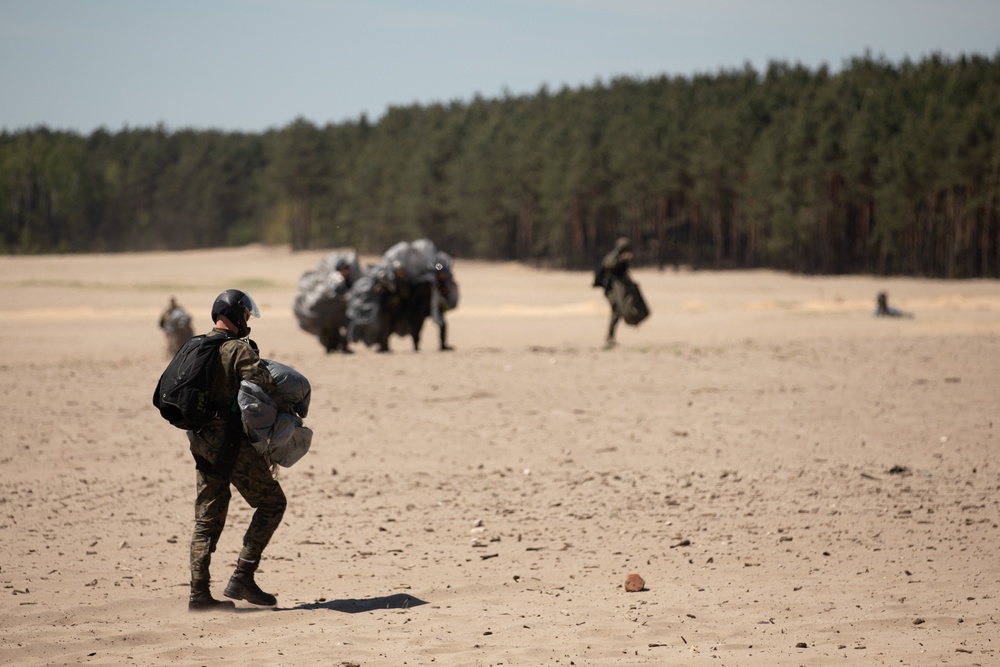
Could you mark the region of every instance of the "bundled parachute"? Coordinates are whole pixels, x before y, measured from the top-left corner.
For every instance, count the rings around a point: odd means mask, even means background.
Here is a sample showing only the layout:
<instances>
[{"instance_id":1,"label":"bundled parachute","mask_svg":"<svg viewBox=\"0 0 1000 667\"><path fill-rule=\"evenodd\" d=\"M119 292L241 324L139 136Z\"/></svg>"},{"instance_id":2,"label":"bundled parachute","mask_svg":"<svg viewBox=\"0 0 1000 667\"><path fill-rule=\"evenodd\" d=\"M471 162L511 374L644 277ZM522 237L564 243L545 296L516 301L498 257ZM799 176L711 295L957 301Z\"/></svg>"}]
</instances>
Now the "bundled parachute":
<instances>
[{"instance_id":1,"label":"bundled parachute","mask_svg":"<svg viewBox=\"0 0 1000 667\"><path fill-rule=\"evenodd\" d=\"M305 426L303 420L307 415L311 398L311 387L309 381L298 371L272 360L264 360L272 376L278 395L282 401L291 405L294 412L279 412L275 401L256 384L245 380L241 382L238 399L241 415L249 443L270 463L288 467L302 458L311 446L312 430Z\"/></svg>"},{"instance_id":2,"label":"bundled parachute","mask_svg":"<svg viewBox=\"0 0 1000 667\"><path fill-rule=\"evenodd\" d=\"M353 284L364 276L354 249L342 249L330 253L322 258L316 269L304 272L299 281L299 289L293 305L293 310L301 329L318 337L328 352L344 348L346 344L346 329L348 325L347 309ZM347 278L342 272L346 268Z\"/></svg>"},{"instance_id":3,"label":"bundled parachute","mask_svg":"<svg viewBox=\"0 0 1000 667\"><path fill-rule=\"evenodd\" d=\"M347 339L351 342L362 342L367 346L371 346L379 342L381 335L381 320L380 322L382 292L390 284L394 285L393 279L389 275L372 268L354 284L347 306L346 315L348 321L347 330Z\"/></svg>"},{"instance_id":4,"label":"bundled parachute","mask_svg":"<svg viewBox=\"0 0 1000 667\"><path fill-rule=\"evenodd\" d=\"M397 243L388 249L383 255L380 263L380 267L394 271L398 268L402 269L410 283L414 285L433 282L434 278L434 265L436 250L433 243L425 238L411 243L403 241Z\"/></svg>"},{"instance_id":5,"label":"bundled parachute","mask_svg":"<svg viewBox=\"0 0 1000 667\"><path fill-rule=\"evenodd\" d=\"M377 343L382 351L388 351L388 339L391 334L412 337L415 350L419 350L421 328L425 319L431 316L440 327L444 323L443 312L458 305L458 288L452 273L453 261L451 256L438 250L429 239L420 239L412 242L399 242L386 250L377 266L371 268L354 286L347 309L349 342L364 342L368 347Z\"/></svg>"},{"instance_id":6,"label":"bundled parachute","mask_svg":"<svg viewBox=\"0 0 1000 667\"><path fill-rule=\"evenodd\" d=\"M459 293L458 286L454 278L453 269L454 260L451 255L436 249L435 245L429 239L420 239L410 244L423 255L432 267L434 286L431 303L430 316L436 324L441 325L443 321L443 312L457 308L459 299Z\"/></svg>"}]
</instances>

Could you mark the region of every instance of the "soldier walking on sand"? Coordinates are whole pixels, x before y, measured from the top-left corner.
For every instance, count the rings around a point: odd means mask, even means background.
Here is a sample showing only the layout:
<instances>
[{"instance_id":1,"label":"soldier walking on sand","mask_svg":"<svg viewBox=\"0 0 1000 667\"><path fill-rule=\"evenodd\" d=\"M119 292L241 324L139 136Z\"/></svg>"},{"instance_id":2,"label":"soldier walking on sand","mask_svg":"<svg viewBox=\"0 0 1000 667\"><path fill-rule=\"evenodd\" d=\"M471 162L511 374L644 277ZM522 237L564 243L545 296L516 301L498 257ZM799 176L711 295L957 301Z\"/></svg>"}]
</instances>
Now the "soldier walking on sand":
<instances>
[{"instance_id":1,"label":"soldier walking on sand","mask_svg":"<svg viewBox=\"0 0 1000 667\"><path fill-rule=\"evenodd\" d=\"M209 565L225 525L233 485L255 512L244 536L235 571L224 591L225 596L259 605L276 605L276 597L261 590L253 579L263 552L281 521L286 507L286 497L264 458L250 444L244 431L237 402L241 381L249 381L259 386L274 400L280 410L290 410L276 390L272 375L249 339L248 317L260 317L259 310L251 295L232 289L220 294L214 302L211 315L215 326L208 335L226 337L220 346L208 400L220 409L220 417L196 432L188 431L190 448L196 464L197 492L195 507L195 525L190 547L191 587L188 610L194 611L233 608L233 602L216 600L211 596Z\"/></svg>"},{"instance_id":2,"label":"soldier walking on sand","mask_svg":"<svg viewBox=\"0 0 1000 667\"><path fill-rule=\"evenodd\" d=\"M629 274L629 263L633 256L631 242L625 237L618 239L613 250L606 255L595 270L593 287L602 287L611 308L611 313L605 347L610 348L616 344L615 333L620 320L624 320L628 326L637 326L649 316L650 312L638 284L634 282Z\"/></svg>"},{"instance_id":3,"label":"soldier walking on sand","mask_svg":"<svg viewBox=\"0 0 1000 667\"><path fill-rule=\"evenodd\" d=\"M610 321L607 333L606 346L610 347L616 344L615 334L618 324L624 313L624 308L627 286L631 280L628 274L629 263L633 256L631 242L625 237L617 239L614 249L607 254L602 261L600 267L601 285L604 289L606 297L611 307Z\"/></svg>"},{"instance_id":4,"label":"soldier walking on sand","mask_svg":"<svg viewBox=\"0 0 1000 667\"><path fill-rule=\"evenodd\" d=\"M167 341L167 354L172 357L181 347L188 340L194 335L190 316L185 309L178 305L175 297L171 296L167 307L163 312L159 320L159 327L164 331Z\"/></svg>"}]
</instances>

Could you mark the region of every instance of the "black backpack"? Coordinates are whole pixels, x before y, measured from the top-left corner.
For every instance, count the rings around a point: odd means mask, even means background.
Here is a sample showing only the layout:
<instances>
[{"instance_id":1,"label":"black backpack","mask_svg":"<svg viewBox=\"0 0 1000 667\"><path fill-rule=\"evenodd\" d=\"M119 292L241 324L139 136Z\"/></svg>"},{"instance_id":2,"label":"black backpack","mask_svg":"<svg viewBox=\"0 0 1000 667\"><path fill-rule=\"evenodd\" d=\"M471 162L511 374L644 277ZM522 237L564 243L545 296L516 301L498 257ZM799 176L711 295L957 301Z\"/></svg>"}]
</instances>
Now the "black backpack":
<instances>
[{"instance_id":1,"label":"black backpack","mask_svg":"<svg viewBox=\"0 0 1000 667\"><path fill-rule=\"evenodd\" d=\"M220 345L231 338L224 336L197 335L189 339L175 355L162 374L157 384L152 400L154 406L159 409L161 416L174 426L186 430L198 430L209 422L223 417L218 406L212 405L209 401L214 360L217 358Z\"/></svg>"}]
</instances>

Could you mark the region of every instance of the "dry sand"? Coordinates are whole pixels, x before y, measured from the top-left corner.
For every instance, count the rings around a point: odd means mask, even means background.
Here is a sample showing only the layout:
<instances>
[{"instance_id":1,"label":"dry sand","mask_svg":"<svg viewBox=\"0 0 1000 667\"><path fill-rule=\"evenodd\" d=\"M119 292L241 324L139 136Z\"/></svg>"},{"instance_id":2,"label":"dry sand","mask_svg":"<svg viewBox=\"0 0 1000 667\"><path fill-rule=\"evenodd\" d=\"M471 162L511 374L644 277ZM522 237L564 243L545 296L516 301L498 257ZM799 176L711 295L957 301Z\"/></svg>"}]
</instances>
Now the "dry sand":
<instances>
[{"instance_id":1,"label":"dry sand","mask_svg":"<svg viewBox=\"0 0 1000 667\"><path fill-rule=\"evenodd\" d=\"M1000 284L858 277L799 277L770 272L635 271L654 314L641 328L622 328L616 349L601 349L608 307L587 273L542 271L511 264L456 262L463 300L449 318L454 353L438 352L435 325L427 322L423 352L394 337L391 356L359 346L354 356L326 355L316 339L298 329L291 308L299 276L323 255L260 246L236 250L106 256L0 257L0 395L6 416L0 443L0 664L365 665L988 665L1000 663L1000 463L997 459L1000 375ZM185 610L195 473L183 433L161 421L149 400L166 359L157 317L171 293L194 314L196 331L205 331L214 294L227 287L245 287L263 307L253 333L265 356L296 367L312 381L313 450L281 474L289 509L263 560L257 581L279 598L277 610L238 603L236 612L192 615ZM251 512L237 495L213 565L213 591L221 597ZM915 319L877 319L870 315L879 289ZM645 592L624 591L630 572L645 578Z\"/></svg>"}]
</instances>

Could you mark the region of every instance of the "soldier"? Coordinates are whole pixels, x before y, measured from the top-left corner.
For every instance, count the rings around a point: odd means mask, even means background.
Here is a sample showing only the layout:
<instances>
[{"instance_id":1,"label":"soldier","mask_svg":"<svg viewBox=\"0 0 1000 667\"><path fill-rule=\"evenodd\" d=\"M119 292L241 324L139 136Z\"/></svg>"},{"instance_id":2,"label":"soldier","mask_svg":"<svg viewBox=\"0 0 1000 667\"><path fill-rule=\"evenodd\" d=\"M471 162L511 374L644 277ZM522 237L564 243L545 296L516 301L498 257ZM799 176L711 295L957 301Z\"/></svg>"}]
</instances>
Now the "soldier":
<instances>
[{"instance_id":1,"label":"soldier","mask_svg":"<svg viewBox=\"0 0 1000 667\"><path fill-rule=\"evenodd\" d=\"M445 319L445 312L450 309L452 302L450 298L453 280L449 267L441 262L436 262L435 267L434 291L432 295L431 310L431 317L439 326L441 351L451 351L455 349L447 343L447 323Z\"/></svg>"},{"instance_id":2,"label":"soldier","mask_svg":"<svg viewBox=\"0 0 1000 667\"><path fill-rule=\"evenodd\" d=\"M336 261L335 269L341 276L344 280L342 293L346 294L350 290L353 285L353 279L351 265L349 261L345 258L341 258Z\"/></svg>"},{"instance_id":3,"label":"soldier","mask_svg":"<svg viewBox=\"0 0 1000 667\"><path fill-rule=\"evenodd\" d=\"M604 257L598 271L599 283L595 280L595 286L602 286L611 307L611 313L606 342L606 347L613 347L616 343L615 334L617 325L624 314L624 307L627 289L631 279L628 273L629 263L633 256L630 240L623 237L617 240L614 249Z\"/></svg>"},{"instance_id":4,"label":"soldier","mask_svg":"<svg viewBox=\"0 0 1000 667\"><path fill-rule=\"evenodd\" d=\"M183 344L194 335L191 323L191 317L176 301L175 297L171 296L167 307L159 319L159 326L165 333L167 340L167 354L171 357L176 354Z\"/></svg>"},{"instance_id":5,"label":"soldier","mask_svg":"<svg viewBox=\"0 0 1000 667\"><path fill-rule=\"evenodd\" d=\"M391 262L390 272L382 269L376 272L374 289L380 296L379 321L379 353L390 353L389 337L394 332L406 302L410 295L411 287L404 268L399 260Z\"/></svg>"},{"instance_id":6,"label":"soldier","mask_svg":"<svg viewBox=\"0 0 1000 667\"><path fill-rule=\"evenodd\" d=\"M249 294L232 288L220 294L213 304L211 315L215 326L208 335L226 337L219 349L218 362L214 370L209 399L220 410L220 417L196 432L188 431L191 452L195 460L197 487L194 530L190 547L191 587L189 605L191 611L234 608L233 602L213 599L210 589L209 564L225 525L233 485L255 511L245 535L234 573L224 591L225 596L259 605L276 605L276 597L261 590L253 578L263 551L282 520L287 499L265 460L249 443L243 430L237 399L241 381L246 380L259 386L276 402L279 410L290 411L276 390L272 376L249 339L248 317L260 317L258 306Z\"/></svg>"},{"instance_id":7,"label":"soldier","mask_svg":"<svg viewBox=\"0 0 1000 667\"><path fill-rule=\"evenodd\" d=\"M346 321L346 306L350 296L350 291L354 283L351 264L346 258L341 258L337 260L335 267L336 272L344 279L337 287L336 292L337 298L341 299L344 305L345 317ZM344 326L338 326L333 339L332 345L327 346L328 352L333 351L339 351L344 354L353 354L353 350L350 349L348 337L346 334L347 324L345 320Z\"/></svg>"},{"instance_id":8,"label":"soldier","mask_svg":"<svg viewBox=\"0 0 1000 667\"><path fill-rule=\"evenodd\" d=\"M876 317L893 317L912 318L913 314L898 309L889 305L888 300L888 296L886 292L878 292L876 300L876 307L873 313Z\"/></svg>"}]
</instances>

